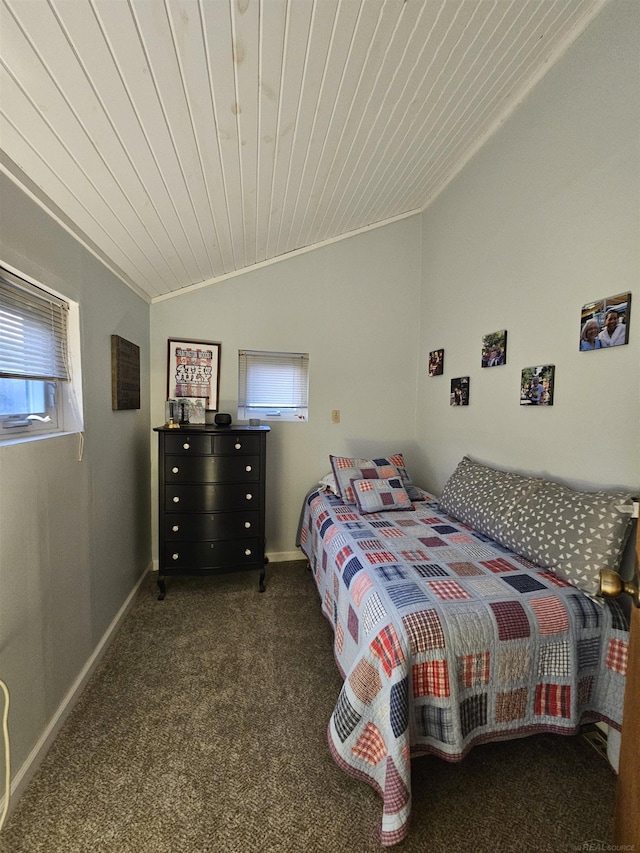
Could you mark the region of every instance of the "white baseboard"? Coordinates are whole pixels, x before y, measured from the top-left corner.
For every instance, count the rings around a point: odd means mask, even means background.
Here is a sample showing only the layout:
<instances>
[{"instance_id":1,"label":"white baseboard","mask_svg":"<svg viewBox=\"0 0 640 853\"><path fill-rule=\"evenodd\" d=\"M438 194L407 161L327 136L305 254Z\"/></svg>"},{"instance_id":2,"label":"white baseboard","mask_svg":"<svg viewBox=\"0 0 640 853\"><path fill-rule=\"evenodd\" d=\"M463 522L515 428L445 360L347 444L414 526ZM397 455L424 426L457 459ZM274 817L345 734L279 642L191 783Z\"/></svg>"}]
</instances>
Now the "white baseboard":
<instances>
[{"instance_id":1,"label":"white baseboard","mask_svg":"<svg viewBox=\"0 0 640 853\"><path fill-rule=\"evenodd\" d=\"M7 816L8 818L20 797L25 791L38 768L44 759L57 734L85 688L88 681L116 634L121 622L131 607L142 583L151 569L150 564L141 576L107 629L93 652L30 753L12 780L10 803ZM0 813L4 807L4 795L0 801Z\"/></svg>"},{"instance_id":2,"label":"white baseboard","mask_svg":"<svg viewBox=\"0 0 640 853\"><path fill-rule=\"evenodd\" d=\"M281 552L267 552L266 555L270 563L274 563L301 560L307 560L306 556L299 548L293 551Z\"/></svg>"}]
</instances>

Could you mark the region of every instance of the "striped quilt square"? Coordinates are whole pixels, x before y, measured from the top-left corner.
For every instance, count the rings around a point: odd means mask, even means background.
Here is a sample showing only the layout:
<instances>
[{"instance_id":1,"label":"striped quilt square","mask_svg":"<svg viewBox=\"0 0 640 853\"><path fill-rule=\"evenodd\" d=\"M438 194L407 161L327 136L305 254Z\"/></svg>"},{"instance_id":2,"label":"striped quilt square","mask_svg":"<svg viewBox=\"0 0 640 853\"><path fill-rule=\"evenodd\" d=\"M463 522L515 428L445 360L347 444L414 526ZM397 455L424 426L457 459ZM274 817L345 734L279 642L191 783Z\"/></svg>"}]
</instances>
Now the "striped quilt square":
<instances>
[{"instance_id":1,"label":"striped quilt square","mask_svg":"<svg viewBox=\"0 0 640 853\"><path fill-rule=\"evenodd\" d=\"M343 688L339 696L338 701L333 714L333 719L335 727L340 739L343 743L357 726L361 719L361 715L353 707L349 701L344 688Z\"/></svg>"},{"instance_id":2,"label":"striped quilt square","mask_svg":"<svg viewBox=\"0 0 640 853\"><path fill-rule=\"evenodd\" d=\"M578 641L578 667L580 671L588 668L592 668L598 665L600 654L600 637L582 639Z\"/></svg>"},{"instance_id":3,"label":"striped quilt square","mask_svg":"<svg viewBox=\"0 0 640 853\"><path fill-rule=\"evenodd\" d=\"M569 625L567 612L560 599L556 595L534 598L530 599L529 603L537 618L540 634L546 634L559 633L568 630Z\"/></svg>"},{"instance_id":4,"label":"striped quilt square","mask_svg":"<svg viewBox=\"0 0 640 853\"><path fill-rule=\"evenodd\" d=\"M471 696L464 700L460 704L460 719L463 738L474 730L487 724L487 694L483 693L478 695Z\"/></svg>"},{"instance_id":5,"label":"striped quilt square","mask_svg":"<svg viewBox=\"0 0 640 853\"><path fill-rule=\"evenodd\" d=\"M412 665L413 679L413 696L418 697L425 696L446 697L450 695L450 686L448 669L446 660L433 660Z\"/></svg>"},{"instance_id":6,"label":"striped quilt square","mask_svg":"<svg viewBox=\"0 0 640 853\"><path fill-rule=\"evenodd\" d=\"M527 615L519 601L495 602L489 604L494 613L498 629L498 633L499 639L503 641L526 637L530 637L530 627Z\"/></svg>"},{"instance_id":7,"label":"striped quilt square","mask_svg":"<svg viewBox=\"0 0 640 853\"><path fill-rule=\"evenodd\" d=\"M548 716L564 718L570 717L571 701L571 692L570 685L567 685L542 683L537 685L535 695L534 712L536 716Z\"/></svg>"},{"instance_id":8,"label":"striped quilt square","mask_svg":"<svg viewBox=\"0 0 640 853\"><path fill-rule=\"evenodd\" d=\"M363 565L357 556L353 556L345 565L342 572L343 581L348 589L349 588L355 576L363 569Z\"/></svg>"},{"instance_id":9,"label":"striped quilt square","mask_svg":"<svg viewBox=\"0 0 640 853\"><path fill-rule=\"evenodd\" d=\"M592 695L594 682L594 677L590 675L579 680L577 689L578 695L578 701L581 707L589 704Z\"/></svg>"},{"instance_id":10,"label":"striped quilt square","mask_svg":"<svg viewBox=\"0 0 640 853\"><path fill-rule=\"evenodd\" d=\"M439 616L435 609L429 609L409 613L401 618L409 639L411 650L414 655L422 652L445 647L445 640Z\"/></svg>"},{"instance_id":11,"label":"striped quilt square","mask_svg":"<svg viewBox=\"0 0 640 853\"><path fill-rule=\"evenodd\" d=\"M481 565L487 568L494 573L512 572L517 568L510 562L502 557L490 560L482 561Z\"/></svg>"},{"instance_id":12,"label":"striped quilt square","mask_svg":"<svg viewBox=\"0 0 640 853\"><path fill-rule=\"evenodd\" d=\"M512 575L507 577L503 576L501 580L511 586L512 588L521 593L527 593L547 588L544 585L529 575L522 574L520 575Z\"/></svg>"},{"instance_id":13,"label":"striped quilt square","mask_svg":"<svg viewBox=\"0 0 640 853\"><path fill-rule=\"evenodd\" d=\"M408 726L409 712L408 687L408 678L406 675L402 680L392 685L390 695L390 702L389 717L392 730L396 738L405 732Z\"/></svg>"},{"instance_id":14,"label":"striped quilt square","mask_svg":"<svg viewBox=\"0 0 640 853\"><path fill-rule=\"evenodd\" d=\"M405 662L405 657L394 627L391 624L382 629L370 644L370 648L374 655L379 658L384 670L389 677L394 668Z\"/></svg>"},{"instance_id":15,"label":"striped quilt square","mask_svg":"<svg viewBox=\"0 0 640 853\"><path fill-rule=\"evenodd\" d=\"M365 551L380 551L383 546L381 540L375 538L359 538L357 543L359 548Z\"/></svg>"},{"instance_id":16,"label":"striped quilt square","mask_svg":"<svg viewBox=\"0 0 640 853\"><path fill-rule=\"evenodd\" d=\"M400 609L404 609L418 605L422 605L428 602L429 598L425 593L417 584L410 582L406 582L401 584L387 586L387 591L395 606Z\"/></svg>"},{"instance_id":17,"label":"striped quilt square","mask_svg":"<svg viewBox=\"0 0 640 853\"><path fill-rule=\"evenodd\" d=\"M376 552L366 553L366 559L373 565L377 564L393 562L395 558L393 554L387 551L378 551Z\"/></svg>"},{"instance_id":18,"label":"striped quilt square","mask_svg":"<svg viewBox=\"0 0 640 853\"><path fill-rule=\"evenodd\" d=\"M419 576L424 578L429 577L445 577L449 576L448 571L438 564L434 563L429 563L425 564L416 564L412 567Z\"/></svg>"}]
</instances>

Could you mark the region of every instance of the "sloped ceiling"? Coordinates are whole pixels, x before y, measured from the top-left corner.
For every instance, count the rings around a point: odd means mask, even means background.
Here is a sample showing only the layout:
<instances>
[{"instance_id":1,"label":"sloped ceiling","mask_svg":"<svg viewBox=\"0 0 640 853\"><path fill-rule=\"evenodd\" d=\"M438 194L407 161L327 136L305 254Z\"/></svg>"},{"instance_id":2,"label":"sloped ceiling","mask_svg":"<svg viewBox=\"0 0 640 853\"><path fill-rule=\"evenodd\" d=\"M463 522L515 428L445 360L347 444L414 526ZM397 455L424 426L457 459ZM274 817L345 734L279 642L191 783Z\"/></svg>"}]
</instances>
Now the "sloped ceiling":
<instances>
[{"instance_id":1,"label":"sloped ceiling","mask_svg":"<svg viewBox=\"0 0 640 853\"><path fill-rule=\"evenodd\" d=\"M602 0L3 0L0 9L1 167L133 288L150 302L215 282L257 265L420 211L432 201L602 8Z\"/></svg>"}]
</instances>

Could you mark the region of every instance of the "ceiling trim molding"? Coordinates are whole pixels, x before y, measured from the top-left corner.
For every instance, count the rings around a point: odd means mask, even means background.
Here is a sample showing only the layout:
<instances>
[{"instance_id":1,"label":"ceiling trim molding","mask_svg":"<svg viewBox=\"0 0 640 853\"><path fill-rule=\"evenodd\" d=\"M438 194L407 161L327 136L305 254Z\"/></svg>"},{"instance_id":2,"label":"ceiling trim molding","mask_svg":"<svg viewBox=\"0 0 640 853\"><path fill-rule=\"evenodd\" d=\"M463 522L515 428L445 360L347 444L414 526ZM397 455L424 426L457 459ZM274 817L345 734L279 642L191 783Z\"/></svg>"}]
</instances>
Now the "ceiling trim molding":
<instances>
[{"instance_id":1,"label":"ceiling trim molding","mask_svg":"<svg viewBox=\"0 0 640 853\"><path fill-rule=\"evenodd\" d=\"M179 290L157 296L151 299L151 304L162 302L217 284L290 259L360 235L411 217L422 214L423 209L416 209L326 240L318 243L303 247L217 277L184 287Z\"/></svg>"}]
</instances>

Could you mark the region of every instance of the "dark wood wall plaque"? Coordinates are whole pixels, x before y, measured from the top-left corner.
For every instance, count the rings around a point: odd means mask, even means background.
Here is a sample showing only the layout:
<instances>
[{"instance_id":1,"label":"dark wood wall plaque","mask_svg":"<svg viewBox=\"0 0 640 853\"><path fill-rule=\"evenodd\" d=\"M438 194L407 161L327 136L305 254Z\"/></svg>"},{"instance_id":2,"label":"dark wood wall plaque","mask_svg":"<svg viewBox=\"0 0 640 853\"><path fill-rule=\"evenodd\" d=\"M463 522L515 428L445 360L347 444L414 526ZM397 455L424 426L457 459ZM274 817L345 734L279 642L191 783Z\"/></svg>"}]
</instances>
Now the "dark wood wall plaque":
<instances>
[{"instance_id":1,"label":"dark wood wall plaque","mask_svg":"<svg viewBox=\"0 0 640 853\"><path fill-rule=\"evenodd\" d=\"M140 347L117 335L111 335L112 364L112 410L127 410L140 408Z\"/></svg>"}]
</instances>

